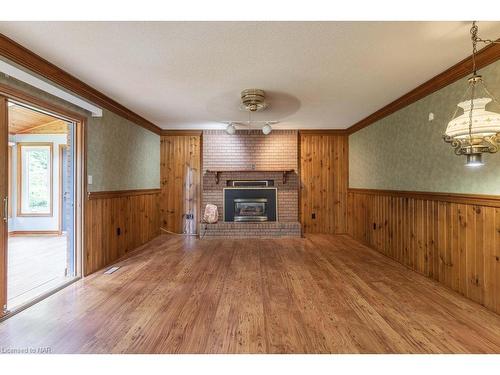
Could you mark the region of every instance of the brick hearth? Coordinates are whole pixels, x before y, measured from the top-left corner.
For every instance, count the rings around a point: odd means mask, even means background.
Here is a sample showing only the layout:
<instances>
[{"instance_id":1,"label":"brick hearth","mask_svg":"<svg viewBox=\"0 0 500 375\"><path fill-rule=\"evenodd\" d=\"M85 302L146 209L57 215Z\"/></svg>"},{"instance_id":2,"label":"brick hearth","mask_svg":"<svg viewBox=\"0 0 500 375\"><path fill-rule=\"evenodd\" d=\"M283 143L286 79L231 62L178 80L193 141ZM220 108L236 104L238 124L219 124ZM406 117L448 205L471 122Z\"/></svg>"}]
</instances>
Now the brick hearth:
<instances>
[{"instance_id":1,"label":"brick hearth","mask_svg":"<svg viewBox=\"0 0 500 375\"><path fill-rule=\"evenodd\" d=\"M220 222L215 224L202 224L200 230L200 235L202 238L213 237L269 237L292 236L301 236L301 226L299 222L276 222L254 223Z\"/></svg>"}]
</instances>

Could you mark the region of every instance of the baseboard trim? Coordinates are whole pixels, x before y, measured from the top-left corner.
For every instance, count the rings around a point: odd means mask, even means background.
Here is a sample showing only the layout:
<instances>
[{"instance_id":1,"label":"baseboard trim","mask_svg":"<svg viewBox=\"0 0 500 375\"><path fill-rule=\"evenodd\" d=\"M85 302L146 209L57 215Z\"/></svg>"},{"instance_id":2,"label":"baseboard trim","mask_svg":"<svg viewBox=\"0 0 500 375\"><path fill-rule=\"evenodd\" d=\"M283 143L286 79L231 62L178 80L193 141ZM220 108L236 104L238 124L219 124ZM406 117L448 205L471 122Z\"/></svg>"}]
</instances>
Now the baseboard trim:
<instances>
[{"instance_id":1,"label":"baseboard trim","mask_svg":"<svg viewBox=\"0 0 500 375\"><path fill-rule=\"evenodd\" d=\"M61 236L62 233L58 230L53 230L55 231L12 231L7 234L12 237L21 236Z\"/></svg>"}]
</instances>

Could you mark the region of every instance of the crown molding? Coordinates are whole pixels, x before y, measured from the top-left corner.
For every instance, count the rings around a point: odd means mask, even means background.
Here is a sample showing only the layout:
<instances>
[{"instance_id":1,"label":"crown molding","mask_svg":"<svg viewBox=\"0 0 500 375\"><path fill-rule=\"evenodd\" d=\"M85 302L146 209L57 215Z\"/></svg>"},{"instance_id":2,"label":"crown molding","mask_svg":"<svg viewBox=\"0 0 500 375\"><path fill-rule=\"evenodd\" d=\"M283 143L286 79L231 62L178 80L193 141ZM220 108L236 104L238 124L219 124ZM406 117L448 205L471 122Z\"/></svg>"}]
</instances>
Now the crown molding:
<instances>
[{"instance_id":1,"label":"crown molding","mask_svg":"<svg viewBox=\"0 0 500 375\"><path fill-rule=\"evenodd\" d=\"M161 136L201 136L203 132L203 130L165 130L165 129L161 131Z\"/></svg>"},{"instance_id":2,"label":"crown molding","mask_svg":"<svg viewBox=\"0 0 500 375\"><path fill-rule=\"evenodd\" d=\"M75 77L38 55L21 45L0 33L0 55L21 66L51 81L93 103L109 110L146 129L159 135L162 131L159 127L122 105Z\"/></svg>"},{"instance_id":3,"label":"crown molding","mask_svg":"<svg viewBox=\"0 0 500 375\"><path fill-rule=\"evenodd\" d=\"M276 131L288 131L297 132L302 135L316 135L320 136L335 135L348 135L347 129L276 129ZM201 136L205 130L195 130L185 129L173 130L165 129L161 131L161 136ZM208 131L224 132L224 129L209 129ZM253 129L257 132L259 130Z\"/></svg>"},{"instance_id":4,"label":"crown molding","mask_svg":"<svg viewBox=\"0 0 500 375\"><path fill-rule=\"evenodd\" d=\"M458 80L472 73L472 55L468 57L439 74L397 99L367 117L347 128L348 134L352 134L401 109ZM479 51L476 55L476 64L478 70L500 59L500 44L491 44Z\"/></svg>"},{"instance_id":5,"label":"crown molding","mask_svg":"<svg viewBox=\"0 0 500 375\"><path fill-rule=\"evenodd\" d=\"M317 135L321 136L330 135L346 135L348 134L347 129L300 129L299 132L300 135Z\"/></svg>"}]
</instances>

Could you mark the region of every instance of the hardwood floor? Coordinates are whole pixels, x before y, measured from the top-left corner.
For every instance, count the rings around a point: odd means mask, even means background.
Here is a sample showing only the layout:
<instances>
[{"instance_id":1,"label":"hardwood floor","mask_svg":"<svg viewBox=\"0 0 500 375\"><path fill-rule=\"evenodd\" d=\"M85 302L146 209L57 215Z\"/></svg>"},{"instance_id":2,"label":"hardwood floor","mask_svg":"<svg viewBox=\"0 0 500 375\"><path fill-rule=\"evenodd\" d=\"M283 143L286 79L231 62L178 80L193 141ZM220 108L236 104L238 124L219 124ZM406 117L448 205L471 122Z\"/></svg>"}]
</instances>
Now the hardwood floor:
<instances>
[{"instance_id":1,"label":"hardwood floor","mask_svg":"<svg viewBox=\"0 0 500 375\"><path fill-rule=\"evenodd\" d=\"M0 348L34 347L50 347L53 352L114 353L410 353L500 352L500 316L450 290L343 235L309 235L304 239L298 238L262 240L214 239L202 240L177 236L162 235L144 246L142 251L119 263L123 267L113 275L93 274L0 324Z\"/></svg>"}]
</instances>

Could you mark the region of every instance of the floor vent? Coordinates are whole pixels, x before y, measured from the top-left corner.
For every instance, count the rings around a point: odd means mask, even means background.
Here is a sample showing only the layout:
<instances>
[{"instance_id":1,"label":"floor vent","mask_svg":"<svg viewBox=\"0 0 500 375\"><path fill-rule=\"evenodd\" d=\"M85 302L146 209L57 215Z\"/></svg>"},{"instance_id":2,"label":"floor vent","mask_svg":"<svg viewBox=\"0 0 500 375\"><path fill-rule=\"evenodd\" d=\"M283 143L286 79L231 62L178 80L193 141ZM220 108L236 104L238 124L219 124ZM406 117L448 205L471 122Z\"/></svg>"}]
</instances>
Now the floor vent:
<instances>
[{"instance_id":1,"label":"floor vent","mask_svg":"<svg viewBox=\"0 0 500 375\"><path fill-rule=\"evenodd\" d=\"M108 275L113 273L117 271L120 267L116 266L112 267L108 269L103 273Z\"/></svg>"}]
</instances>

